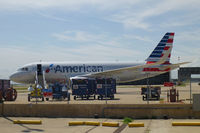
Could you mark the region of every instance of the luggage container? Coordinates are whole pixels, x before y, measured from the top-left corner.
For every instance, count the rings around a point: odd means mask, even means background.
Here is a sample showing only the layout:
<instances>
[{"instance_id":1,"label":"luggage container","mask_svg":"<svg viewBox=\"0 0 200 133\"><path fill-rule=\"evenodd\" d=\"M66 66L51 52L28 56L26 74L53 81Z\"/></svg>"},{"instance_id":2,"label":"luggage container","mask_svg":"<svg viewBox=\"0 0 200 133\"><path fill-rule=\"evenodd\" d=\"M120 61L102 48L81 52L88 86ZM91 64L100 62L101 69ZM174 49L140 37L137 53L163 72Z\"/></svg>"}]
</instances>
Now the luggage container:
<instances>
[{"instance_id":1,"label":"luggage container","mask_svg":"<svg viewBox=\"0 0 200 133\"><path fill-rule=\"evenodd\" d=\"M116 92L116 80L111 78L106 78L108 79L96 79L96 85L97 89L96 90L96 94L98 95L98 99L108 98L113 99L114 99L114 95Z\"/></svg>"},{"instance_id":2,"label":"luggage container","mask_svg":"<svg viewBox=\"0 0 200 133\"><path fill-rule=\"evenodd\" d=\"M0 90L5 91L6 89L10 88L10 80L0 79Z\"/></svg>"},{"instance_id":3,"label":"luggage container","mask_svg":"<svg viewBox=\"0 0 200 133\"><path fill-rule=\"evenodd\" d=\"M79 78L75 78L71 79L72 83L72 95L74 95L74 100L76 100L78 98L85 99L83 98L89 99L90 97L94 97L92 98L96 99L95 93L96 95L96 90L95 79L90 78L78 77Z\"/></svg>"},{"instance_id":4,"label":"luggage container","mask_svg":"<svg viewBox=\"0 0 200 133\"><path fill-rule=\"evenodd\" d=\"M56 83L49 86L52 87L52 99L62 100L63 99L67 98L69 102L70 100L70 92L69 94L68 89L66 85L64 84L58 83Z\"/></svg>"}]
</instances>

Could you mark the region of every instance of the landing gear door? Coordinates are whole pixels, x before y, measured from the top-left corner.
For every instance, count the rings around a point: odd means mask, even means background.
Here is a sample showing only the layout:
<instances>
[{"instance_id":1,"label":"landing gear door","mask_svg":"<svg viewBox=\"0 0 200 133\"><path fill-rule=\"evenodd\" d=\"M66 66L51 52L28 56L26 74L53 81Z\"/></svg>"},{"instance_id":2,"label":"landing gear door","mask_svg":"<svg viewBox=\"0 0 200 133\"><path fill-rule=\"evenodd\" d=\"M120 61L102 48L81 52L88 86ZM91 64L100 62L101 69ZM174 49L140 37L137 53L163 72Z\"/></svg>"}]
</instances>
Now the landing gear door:
<instances>
[{"instance_id":1,"label":"landing gear door","mask_svg":"<svg viewBox=\"0 0 200 133\"><path fill-rule=\"evenodd\" d=\"M37 64L37 75L42 75L42 65L41 64Z\"/></svg>"}]
</instances>

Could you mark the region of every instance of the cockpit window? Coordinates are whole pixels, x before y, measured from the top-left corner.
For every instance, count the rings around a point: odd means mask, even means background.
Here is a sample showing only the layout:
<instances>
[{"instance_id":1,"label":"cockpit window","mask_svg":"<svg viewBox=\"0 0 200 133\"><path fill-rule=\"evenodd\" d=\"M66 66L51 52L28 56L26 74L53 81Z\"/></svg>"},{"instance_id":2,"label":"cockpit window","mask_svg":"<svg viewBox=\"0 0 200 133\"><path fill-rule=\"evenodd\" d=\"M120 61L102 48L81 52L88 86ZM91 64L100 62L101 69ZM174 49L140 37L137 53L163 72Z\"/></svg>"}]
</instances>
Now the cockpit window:
<instances>
[{"instance_id":1,"label":"cockpit window","mask_svg":"<svg viewBox=\"0 0 200 133\"><path fill-rule=\"evenodd\" d=\"M18 69L18 71L28 71L28 68L27 67L23 67L23 68Z\"/></svg>"}]
</instances>

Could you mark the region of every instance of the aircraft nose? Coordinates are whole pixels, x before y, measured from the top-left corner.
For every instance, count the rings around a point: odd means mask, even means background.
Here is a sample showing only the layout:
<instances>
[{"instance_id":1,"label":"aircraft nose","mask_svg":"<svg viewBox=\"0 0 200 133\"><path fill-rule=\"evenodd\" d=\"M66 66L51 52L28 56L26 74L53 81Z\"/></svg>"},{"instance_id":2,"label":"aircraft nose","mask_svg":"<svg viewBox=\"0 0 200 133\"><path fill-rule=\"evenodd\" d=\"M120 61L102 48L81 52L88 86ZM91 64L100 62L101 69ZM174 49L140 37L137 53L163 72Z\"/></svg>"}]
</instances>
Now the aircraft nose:
<instances>
[{"instance_id":1,"label":"aircraft nose","mask_svg":"<svg viewBox=\"0 0 200 133\"><path fill-rule=\"evenodd\" d=\"M19 73L15 72L17 73L12 73L14 74L10 75L10 77L9 77L11 81L18 82L19 78Z\"/></svg>"}]
</instances>

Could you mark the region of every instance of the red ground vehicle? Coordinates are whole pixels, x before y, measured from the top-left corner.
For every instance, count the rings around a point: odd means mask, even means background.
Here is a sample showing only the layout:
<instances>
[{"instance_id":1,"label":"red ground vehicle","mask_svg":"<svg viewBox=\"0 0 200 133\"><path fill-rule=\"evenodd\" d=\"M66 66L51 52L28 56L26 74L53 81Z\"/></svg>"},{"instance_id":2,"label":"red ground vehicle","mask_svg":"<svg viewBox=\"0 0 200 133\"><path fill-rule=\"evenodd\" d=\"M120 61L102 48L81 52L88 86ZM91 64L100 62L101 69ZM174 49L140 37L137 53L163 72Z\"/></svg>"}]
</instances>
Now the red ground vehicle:
<instances>
[{"instance_id":1,"label":"red ground vehicle","mask_svg":"<svg viewBox=\"0 0 200 133\"><path fill-rule=\"evenodd\" d=\"M43 94L47 102L48 101L50 97L51 99L53 95L52 89L50 88L48 89L43 89Z\"/></svg>"},{"instance_id":2,"label":"red ground vehicle","mask_svg":"<svg viewBox=\"0 0 200 133\"><path fill-rule=\"evenodd\" d=\"M10 80L0 79L0 101L3 101L3 99L6 101L15 101L17 97L17 91L10 86Z\"/></svg>"}]
</instances>

